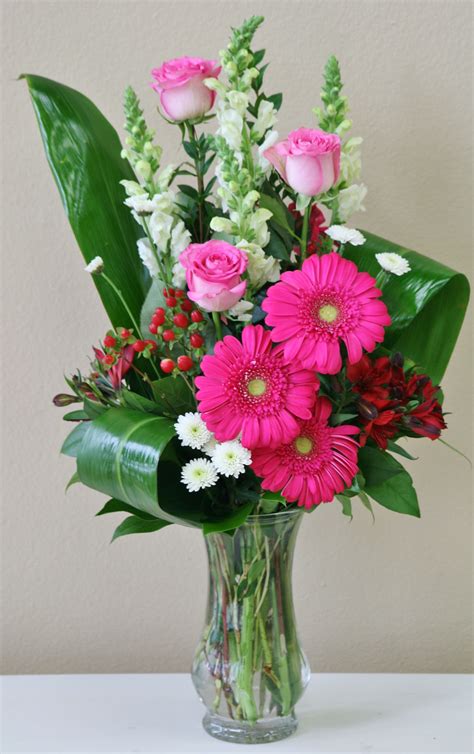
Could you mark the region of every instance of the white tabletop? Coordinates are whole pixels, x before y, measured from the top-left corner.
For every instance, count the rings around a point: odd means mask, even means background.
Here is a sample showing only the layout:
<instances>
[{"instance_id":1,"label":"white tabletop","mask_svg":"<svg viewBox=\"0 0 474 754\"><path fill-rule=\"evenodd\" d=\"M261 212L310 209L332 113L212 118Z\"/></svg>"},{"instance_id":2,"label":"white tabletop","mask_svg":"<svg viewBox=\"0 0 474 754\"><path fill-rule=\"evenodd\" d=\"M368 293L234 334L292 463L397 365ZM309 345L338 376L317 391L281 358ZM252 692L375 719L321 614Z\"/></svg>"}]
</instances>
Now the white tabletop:
<instances>
[{"instance_id":1,"label":"white tabletop","mask_svg":"<svg viewBox=\"0 0 474 754\"><path fill-rule=\"evenodd\" d=\"M472 677L467 675L346 674L314 674L306 693L297 708L300 728L291 738L264 746L225 744L209 737L200 726L204 710L197 698L188 675L180 674L136 675L7 676L2 679L2 752L94 753L111 752L147 752L189 754L223 754L281 752L321 754L327 752L411 753L445 752L451 754L470 754L472 750Z\"/></svg>"}]
</instances>

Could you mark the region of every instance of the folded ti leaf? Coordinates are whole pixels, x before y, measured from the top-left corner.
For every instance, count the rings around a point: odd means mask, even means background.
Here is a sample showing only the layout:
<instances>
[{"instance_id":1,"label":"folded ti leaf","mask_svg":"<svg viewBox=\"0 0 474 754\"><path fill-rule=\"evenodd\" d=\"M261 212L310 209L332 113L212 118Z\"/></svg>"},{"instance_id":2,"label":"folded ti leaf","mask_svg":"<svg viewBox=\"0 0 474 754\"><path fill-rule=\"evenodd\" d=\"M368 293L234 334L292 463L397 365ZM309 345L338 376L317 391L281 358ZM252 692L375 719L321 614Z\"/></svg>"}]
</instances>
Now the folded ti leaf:
<instances>
[{"instance_id":1,"label":"folded ti leaf","mask_svg":"<svg viewBox=\"0 0 474 754\"><path fill-rule=\"evenodd\" d=\"M469 297L469 283L465 276L432 259L362 230L366 240L363 246L345 246L344 256L355 262L359 268L368 272L375 277L381 269L375 257L376 252L395 252L407 259L411 267L411 271L399 277L391 274L383 289L383 297L392 318L392 325L386 332L384 347L403 353L428 373L436 384L443 376L458 337L465 314Z\"/></svg>"},{"instance_id":2,"label":"folded ti leaf","mask_svg":"<svg viewBox=\"0 0 474 754\"><path fill-rule=\"evenodd\" d=\"M54 81L38 76L25 74L48 160L61 196L62 202L85 261L90 262L96 255L103 258L107 274L121 291L135 319L139 320L140 311L150 284L149 276L138 256L136 242L143 233L123 203L125 196L120 179L136 180L134 174L126 161L120 157L121 147L119 138L113 127L90 100L77 91ZM117 296L100 276L94 275L93 279L109 317L113 325L133 326L129 316Z\"/></svg>"}]
</instances>

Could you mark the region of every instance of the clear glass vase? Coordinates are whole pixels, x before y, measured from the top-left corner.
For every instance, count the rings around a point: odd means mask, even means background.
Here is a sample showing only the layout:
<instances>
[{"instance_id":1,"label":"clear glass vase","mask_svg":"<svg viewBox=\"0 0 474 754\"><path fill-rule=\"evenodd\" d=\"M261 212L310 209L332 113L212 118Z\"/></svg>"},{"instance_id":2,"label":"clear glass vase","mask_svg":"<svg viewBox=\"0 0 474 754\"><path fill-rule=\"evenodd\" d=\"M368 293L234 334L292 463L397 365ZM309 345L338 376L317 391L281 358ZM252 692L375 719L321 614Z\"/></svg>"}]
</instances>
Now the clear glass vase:
<instances>
[{"instance_id":1,"label":"clear glass vase","mask_svg":"<svg viewBox=\"0 0 474 754\"><path fill-rule=\"evenodd\" d=\"M194 659L192 675L194 685L207 710L203 722L204 729L212 736L227 741L241 743L264 743L288 737L298 727L294 709L309 681L310 671L308 663L298 641L293 604L291 574L294 549L302 512L295 509L267 515L252 516L233 533L212 533L205 537L209 566L209 591L205 625Z\"/></svg>"}]
</instances>

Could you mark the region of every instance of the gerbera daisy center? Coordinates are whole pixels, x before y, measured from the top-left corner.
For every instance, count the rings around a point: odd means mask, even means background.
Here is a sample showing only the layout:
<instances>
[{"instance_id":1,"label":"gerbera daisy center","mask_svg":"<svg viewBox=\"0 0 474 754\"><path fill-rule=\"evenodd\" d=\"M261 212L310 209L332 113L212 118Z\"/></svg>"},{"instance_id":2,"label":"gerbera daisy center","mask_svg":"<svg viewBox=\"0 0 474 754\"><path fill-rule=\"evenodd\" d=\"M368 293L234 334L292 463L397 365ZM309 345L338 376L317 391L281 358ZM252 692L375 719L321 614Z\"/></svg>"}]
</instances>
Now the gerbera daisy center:
<instances>
[{"instance_id":1,"label":"gerbera daisy center","mask_svg":"<svg viewBox=\"0 0 474 754\"><path fill-rule=\"evenodd\" d=\"M313 449L314 445L312 439L306 436L298 436L294 442L294 445L299 454L306 455L310 454Z\"/></svg>"},{"instance_id":2,"label":"gerbera daisy center","mask_svg":"<svg viewBox=\"0 0 474 754\"><path fill-rule=\"evenodd\" d=\"M325 322L330 323L334 322L337 318L339 314L339 311L337 307L331 304L325 304L319 308L318 313L319 318Z\"/></svg>"},{"instance_id":3,"label":"gerbera daisy center","mask_svg":"<svg viewBox=\"0 0 474 754\"><path fill-rule=\"evenodd\" d=\"M257 397L264 395L267 389L266 381L260 378L254 378L249 381L247 385L247 389L250 395Z\"/></svg>"}]
</instances>

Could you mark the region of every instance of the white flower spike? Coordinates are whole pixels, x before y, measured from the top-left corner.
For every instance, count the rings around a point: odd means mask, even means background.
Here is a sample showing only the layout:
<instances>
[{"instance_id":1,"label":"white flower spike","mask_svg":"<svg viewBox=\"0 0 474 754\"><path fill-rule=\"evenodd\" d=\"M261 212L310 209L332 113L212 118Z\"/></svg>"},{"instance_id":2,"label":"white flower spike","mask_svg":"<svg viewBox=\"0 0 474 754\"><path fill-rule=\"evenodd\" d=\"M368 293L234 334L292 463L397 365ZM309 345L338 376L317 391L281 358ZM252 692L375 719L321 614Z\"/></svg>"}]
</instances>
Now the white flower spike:
<instances>
[{"instance_id":1,"label":"white flower spike","mask_svg":"<svg viewBox=\"0 0 474 754\"><path fill-rule=\"evenodd\" d=\"M174 426L178 437L182 445L186 447L190 447L196 450L200 450L211 439L212 435L206 426L203 420L198 412L188 412L179 416Z\"/></svg>"},{"instance_id":2,"label":"white flower spike","mask_svg":"<svg viewBox=\"0 0 474 754\"><path fill-rule=\"evenodd\" d=\"M191 460L182 468L181 475L181 482L185 485L189 492L198 492L199 490L214 486L218 479L218 474L212 462L207 459L200 458Z\"/></svg>"},{"instance_id":3,"label":"white flower spike","mask_svg":"<svg viewBox=\"0 0 474 754\"><path fill-rule=\"evenodd\" d=\"M92 259L84 269L87 272L91 274L101 274L104 269L104 260L99 256L97 256Z\"/></svg>"},{"instance_id":4,"label":"white flower spike","mask_svg":"<svg viewBox=\"0 0 474 754\"><path fill-rule=\"evenodd\" d=\"M333 240L344 244L349 243L354 246L363 245L366 239L358 230L341 225L332 225L324 232Z\"/></svg>"},{"instance_id":5,"label":"white flower spike","mask_svg":"<svg viewBox=\"0 0 474 754\"><path fill-rule=\"evenodd\" d=\"M392 252L383 252L375 255L377 261L383 270L397 276L402 276L411 270L409 262L399 254Z\"/></svg>"}]
</instances>

